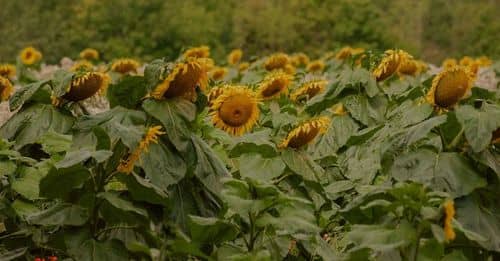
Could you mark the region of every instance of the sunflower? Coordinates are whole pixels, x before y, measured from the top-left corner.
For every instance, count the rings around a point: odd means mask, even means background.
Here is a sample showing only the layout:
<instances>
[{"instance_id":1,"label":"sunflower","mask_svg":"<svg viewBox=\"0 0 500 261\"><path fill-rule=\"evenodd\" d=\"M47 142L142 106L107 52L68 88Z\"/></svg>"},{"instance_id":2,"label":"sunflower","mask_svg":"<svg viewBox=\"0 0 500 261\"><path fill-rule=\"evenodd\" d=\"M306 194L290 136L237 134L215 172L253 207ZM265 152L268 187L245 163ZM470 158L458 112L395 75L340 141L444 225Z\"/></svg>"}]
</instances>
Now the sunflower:
<instances>
[{"instance_id":1,"label":"sunflower","mask_svg":"<svg viewBox=\"0 0 500 261\"><path fill-rule=\"evenodd\" d=\"M364 52L365 50L362 48L353 48L349 46L345 46L339 50L335 56L336 59L339 60L344 60L350 58L351 56L360 54Z\"/></svg>"},{"instance_id":2,"label":"sunflower","mask_svg":"<svg viewBox=\"0 0 500 261\"><path fill-rule=\"evenodd\" d=\"M201 46L197 47L194 47L186 50L183 55L184 58L191 58L189 57L198 58L208 58L210 55L210 48L207 46Z\"/></svg>"},{"instance_id":3,"label":"sunflower","mask_svg":"<svg viewBox=\"0 0 500 261\"><path fill-rule=\"evenodd\" d=\"M243 51L240 49L233 49L229 54L227 58L228 64L233 65L237 64L240 62L243 55Z\"/></svg>"},{"instance_id":4,"label":"sunflower","mask_svg":"<svg viewBox=\"0 0 500 261\"><path fill-rule=\"evenodd\" d=\"M105 86L108 82L102 73L94 72L88 72L84 74L74 77L66 93L61 97L70 101L80 101L88 98L92 96L104 88L108 88Z\"/></svg>"},{"instance_id":5,"label":"sunflower","mask_svg":"<svg viewBox=\"0 0 500 261\"><path fill-rule=\"evenodd\" d=\"M323 71L325 67L325 63L321 60L313 60L315 61L311 61L307 66L306 70L309 72L315 73L316 72L321 72Z\"/></svg>"},{"instance_id":6,"label":"sunflower","mask_svg":"<svg viewBox=\"0 0 500 261\"><path fill-rule=\"evenodd\" d=\"M454 203L452 200L448 200L443 204L445 214L444 225L444 229L445 237L446 241L451 241L455 239L456 235L453 229L452 225L452 221L455 215L455 212Z\"/></svg>"},{"instance_id":7,"label":"sunflower","mask_svg":"<svg viewBox=\"0 0 500 261\"><path fill-rule=\"evenodd\" d=\"M333 114L336 115L340 116L344 115L348 114L347 113L342 103L338 103L334 105L333 105L331 109Z\"/></svg>"},{"instance_id":8,"label":"sunflower","mask_svg":"<svg viewBox=\"0 0 500 261\"><path fill-rule=\"evenodd\" d=\"M312 119L302 123L289 132L287 136L279 146L281 148L294 148L296 149L308 144L314 140L314 138L320 134L325 133L328 128L330 121L327 117L320 117L318 118Z\"/></svg>"},{"instance_id":9,"label":"sunflower","mask_svg":"<svg viewBox=\"0 0 500 261\"><path fill-rule=\"evenodd\" d=\"M70 70L74 72L83 71L92 71L93 69L93 64L86 60L82 60L75 62L72 66Z\"/></svg>"},{"instance_id":10,"label":"sunflower","mask_svg":"<svg viewBox=\"0 0 500 261\"><path fill-rule=\"evenodd\" d=\"M216 80L214 81L219 81L224 79L224 78L227 74L228 73L228 69L224 67L216 67L212 69L209 74L211 79Z\"/></svg>"},{"instance_id":11,"label":"sunflower","mask_svg":"<svg viewBox=\"0 0 500 261\"><path fill-rule=\"evenodd\" d=\"M478 72L479 72L479 68L480 66L478 62L474 61L472 61L466 68L469 72L470 77L473 83L476 80Z\"/></svg>"},{"instance_id":12,"label":"sunflower","mask_svg":"<svg viewBox=\"0 0 500 261\"><path fill-rule=\"evenodd\" d=\"M373 74L377 81L383 81L389 77L398 70L399 66L401 62L412 58L409 54L404 51L400 50L387 50L384 55L378 66L374 69Z\"/></svg>"},{"instance_id":13,"label":"sunflower","mask_svg":"<svg viewBox=\"0 0 500 261\"><path fill-rule=\"evenodd\" d=\"M414 76L415 75L419 72L419 68L417 63L418 62L412 59L407 59L403 61L402 60L398 69L398 71L399 73L405 75L410 75Z\"/></svg>"},{"instance_id":14,"label":"sunflower","mask_svg":"<svg viewBox=\"0 0 500 261\"><path fill-rule=\"evenodd\" d=\"M225 86L223 91L213 103L210 109L213 124L217 127L233 135L239 136L248 131L255 125L259 117L260 113L258 106L258 100L254 92L243 86Z\"/></svg>"},{"instance_id":15,"label":"sunflower","mask_svg":"<svg viewBox=\"0 0 500 261\"><path fill-rule=\"evenodd\" d=\"M291 61L293 65L294 66L298 67L299 66L305 66L309 63L310 59L306 54L302 53L297 53L292 56Z\"/></svg>"},{"instance_id":16,"label":"sunflower","mask_svg":"<svg viewBox=\"0 0 500 261\"><path fill-rule=\"evenodd\" d=\"M117 166L117 171L127 174L130 174L133 170L135 163L140 157L143 152L148 152L148 148L151 143L158 143L158 137L166 133L160 130L163 128L160 126L156 126L148 129L142 140L139 143L138 147L130 154L128 156L126 160L122 160L118 167Z\"/></svg>"},{"instance_id":17,"label":"sunflower","mask_svg":"<svg viewBox=\"0 0 500 261\"><path fill-rule=\"evenodd\" d=\"M470 66L474 62L474 58L473 60L470 56L464 56L459 62L460 65L466 67Z\"/></svg>"},{"instance_id":18,"label":"sunflower","mask_svg":"<svg viewBox=\"0 0 500 261\"><path fill-rule=\"evenodd\" d=\"M244 63L240 63L238 67L239 72L242 72L246 70L250 67L250 64L247 62L242 62Z\"/></svg>"},{"instance_id":19,"label":"sunflower","mask_svg":"<svg viewBox=\"0 0 500 261\"><path fill-rule=\"evenodd\" d=\"M297 102L305 99L309 99L322 92L325 88L328 82L329 81L323 80L314 80L305 83L291 94L290 97L292 101Z\"/></svg>"},{"instance_id":20,"label":"sunflower","mask_svg":"<svg viewBox=\"0 0 500 261\"><path fill-rule=\"evenodd\" d=\"M0 102L2 102L8 100L12 93L13 93L14 89L10 81L6 78L2 76L0 76Z\"/></svg>"},{"instance_id":21,"label":"sunflower","mask_svg":"<svg viewBox=\"0 0 500 261\"><path fill-rule=\"evenodd\" d=\"M481 67L486 67L491 66L493 62L492 62L491 58L490 60L487 56L482 56L478 58L477 57L476 61L480 66Z\"/></svg>"},{"instance_id":22,"label":"sunflower","mask_svg":"<svg viewBox=\"0 0 500 261\"><path fill-rule=\"evenodd\" d=\"M21 51L20 56L22 63L26 65L32 65L40 61L42 57L42 53L33 47L26 47Z\"/></svg>"},{"instance_id":23,"label":"sunflower","mask_svg":"<svg viewBox=\"0 0 500 261\"><path fill-rule=\"evenodd\" d=\"M294 66L291 64L287 64L283 70L286 73L292 76L294 76L296 72L296 70L295 66Z\"/></svg>"},{"instance_id":24,"label":"sunflower","mask_svg":"<svg viewBox=\"0 0 500 261\"><path fill-rule=\"evenodd\" d=\"M198 62L202 65L207 72L215 68L215 63L213 59L209 58L197 58Z\"/></svg>"},{"instance_id":25,"label":"sunflower","mask_svg":"<svg viewBox=\"0 0 500 261\"><path fill-rule=\"evenodd\" d=\"M284 69L287 64L289 64L290 60L289 56L287 54L283 53L275 53L267 58L264 63L264 66L266 70L270 71L278 69Z\"/></svg>"},{"instance_id":26,"label":"sunflower","mask_svg":"<svg viewBox=\"0 0 500 261\"><path fill-rule=\"evenodd\" d=\"M178 97L183 97L191 100L195 98L197 85L203 90L204 90L206 86L207 76L204 64L197 59L191 58L184 61L181 61L174 64L169 64L166 69L163 80L158 84L152 92L151 96L156 99L160 99Z\"/></svg>"},{"instance_id":27,"label":"sunflower","mask_svg":"<svg viewBox=\"0 0 500 261\"><path fill-rule=\"evenodd\" d=\"M499 144L500 144L500 128L497 128L492 134L492 138L491 143L496 145Z\"/></svg>"},{"instance_id":28,"label":"sunflower","mask_svg":"<svg viewBox=\"0 0 500 261\"><path fill-rule=\"evenodd\" d=\"M121 58L123 59L118 59L113 62L111 66L111 70L118 73L125 74L132 73L136 73L139 66L140 66L139 62L133 59L125 58Z\"/></svg>"},{"instance_id":29,"label":"sunflower","mask_svg":"<svg viewBox=\"0 0 500 261\"><path fill-rule=\"evenodd\" d=\"M208 102L208 106L211 108L217 98L222 94L224 90L224 86L220 86L222 87L217 87L213 88L209 91L207 96Z\"/></svg>"},{"instance_id":30,"label":"sunflower","mask_svg":"<svg viewBox=\"0 0 500 261\"><path fill-rule=\"evenodd\" d=\"M286 92L290 83L293 77L284 72L280 71L276 71L268 74L260 84L258 90L259 98L266 99L270 99L280 95L282 93Z\"/></svg>"},{"instance_id":31,"label":"sunflower","mask_svg":"<svg viewBox=\"0 0 500 261\"><path fill-rule=\"evenodd\" d=\"M16 74L16 68L14 65L10 64L0 64L0 76L2 76L6 78L12 79Z\"/></svg>"},{"instance_id":32,"label":"sunflower","mask_svg":"<svg viewBox=\"0 0 500 261\"><path fill-rule=\"evenodd\" d=\"M428 71L429 67L427 63L421 60L416 60L417 67L418 69L418 73L423 73L427 71Z\"/></svg>"},{"instance_id":33,"label":"sunflower","mask_svg":"<svg viewBox=\"0 0 500 261\"><path fill-rule=\"evenodd\" d=\"M82 50L79 55L81 59L88 60L98 60L99 58L99 52L95 49L91 48L87 48L83 50Z\"/></svg>"},{"instance_id":34,"label":"sunflower","mask_svg":"<svg viewBox=\"0 0 500 261\"><path fill-rule=\"evenodd\" d=\"M454 67L458 65L458 63L456 59L452 58L448 58L446 59L442 62L441 68L442 67L444 69L449 69Z\"/></svg>"},{"instance_id":35,"label":"sunflower","mask_svg":"<svg viewBox=\"0 0 500 261\"><path fill-rule=\"evenodd\" d=\"M446 69L441 72L433 79L431 88L427 94L426 99L429 103L441 108L447 108L452 107L460 101L470 89L472 85L470 74L466 68L460 66L456 66L450 69Z\"/></svg>"}]
</instances>

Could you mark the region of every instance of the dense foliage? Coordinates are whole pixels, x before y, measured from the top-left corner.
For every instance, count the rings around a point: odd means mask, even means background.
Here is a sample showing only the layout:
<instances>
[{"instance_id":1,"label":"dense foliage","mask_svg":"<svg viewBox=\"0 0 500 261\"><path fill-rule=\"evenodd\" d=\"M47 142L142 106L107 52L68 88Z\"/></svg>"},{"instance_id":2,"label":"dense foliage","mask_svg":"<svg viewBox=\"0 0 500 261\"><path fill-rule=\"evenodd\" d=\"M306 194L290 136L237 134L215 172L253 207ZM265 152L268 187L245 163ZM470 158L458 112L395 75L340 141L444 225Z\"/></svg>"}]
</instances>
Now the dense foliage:
<instances>
[{"instance_id":1,"label":"dense foliage","mask_svg":"<svg viewBox=\"0 0 500 261\"><path fill-rule=\"evenodd\" d=\"M457 100L454 91L469 86L469 67L455 66L436 76L403 51L395 50L380 54L362 50L351 50L311 62L303 55L276 54L242 66L241 51L233 51L223 74L205 73L210 66L207 47L190 50L176 60L162 58L145 65L144 74L132 60L57 71L47 78L36 78L37 62L28 58L36 57L36 50L25 50L12 81L23 86L9 99L11 110L19 110L0 129L0 236L0 255L3 260L32 260L37 257L57 257L61 260L495 260L500 257L499 152L500 92L467 87ZM89 114L87 100L100 98L109 100L111 109L97 114ZM96 57L91 50L81 56Z\"/></svg>"},{"instance_id":2,"label":"dense foliage","mask_svg":"<svg viewBox=\"0 0 500 261\"><path fill-rule=\"evenodd\" d=\"M277 50L290 52L301 51L316 55L346 44L372 48L403 48L434 63L438 63L447 56L486 55L500 59L500 21L497 17L500 12L500 2L493 0L347 0L328 1L320 0L170 0L117 0L99 1L95 0L69 1L47 0L42 1L20 0L0 0L0 38L6 42L0 46L0 61L10 61L15 59L16 51L25 46L32 45L41 48L50 63L59 61L61 52L74 58L81 49L90 46L106 54L108 58L132 55L146 60L166 56L172 59L185 47L209 43L216 58L221 58L226 50L233 48L243 48L250 54L259 56Z\"/></svg>"}]
</instances>

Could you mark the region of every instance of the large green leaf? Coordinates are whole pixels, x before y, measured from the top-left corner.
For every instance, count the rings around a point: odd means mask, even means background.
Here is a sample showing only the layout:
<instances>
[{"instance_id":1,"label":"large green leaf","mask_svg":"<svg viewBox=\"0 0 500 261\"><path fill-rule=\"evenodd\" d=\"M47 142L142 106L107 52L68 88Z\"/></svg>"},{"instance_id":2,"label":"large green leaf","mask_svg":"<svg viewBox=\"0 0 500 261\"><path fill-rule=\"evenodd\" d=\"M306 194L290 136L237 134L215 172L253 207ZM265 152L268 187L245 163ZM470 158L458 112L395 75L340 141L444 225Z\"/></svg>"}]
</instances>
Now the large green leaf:
<instances>
[{"instance_id":1,"label":"large green leaf","mask_svg":"<svg viewBox=\"0 0 500 261\"><path fill-rule=\"evenodd\" d=\"M388 227L380 225L356 225L352 226L352 230L346 234L347 239L355 244L351 251L367 248L377 251L384 251L410 245L416 241L416 229L407 223L403 223L396 227Z\"/></svg>"},{"instance_id":2,"label":"large green leaf","mask_svg":"<svg viewBox=\"0 0 500 261\"><path fill-rule=\"evenodd\" d=\"M498 128L500 128L500 106L486 104L479 110L477 110L473 107L469 105L464 105L457 108L456 113L457 120L463 125L465 135L474 152L479 152L485 149L489 144L492 138L492 133Z\"/></svg>"},{"instance_id":3,"label":"large green leaf","mask_svg":"<svg viewBox=\"0 0 500 261\"><path fill-rule=\"evenodd\" d=\"M104 260L111 261L120 261L129 259L128 254L126 250L121 244L116 241L111 241L99 242L94 239L90 239L82 243L78 248L76 248L73 250L76 260L87 261L100 261Z\"/></svg>"},{"instance_id":4,"label":"large green leaf","mask_svg":"<svg viewBox=\"0 0 500 261\"><path fill-rule=\"evenodd\" d=\"M110 103L111 108L118 106L133 109L137 107L140 103L141 99L145 97L147 93L146 84L145 78L141 76L125 76L116 84L111 84L107 90L107 96Z\"/></svg>"},{"instance_id":5,"label":"large green leaf","mask_svg":"<svg viewBox=\"0 0 500 261\"><path fill-rule=\"evenodd\" d=\"M104 199L108 202L114 207L123 211L130 212L143 216L147 216L147 211L134 205L131 201L126 200L120 197L115 193L111 192L102 192L98 194L98 197Z\"/></svg>"},{"instance_id":6,"label":"large green leaf","mask_svg":"<svg viewBox=\"0 0 500 261\"><path fill-rule=\"evenodd\" d=\"M89 179L91 174L89 170L80 165L76 165L69 168L60 169L52 168L46 176L41 179L40 184L40 196L48 198L59 198L64 199L72 190L77 188L81 188L85 182Z\"/></svg>"},{"instance_id":7,"label":"large green leaf","mask_svg":"<svg viewBox=\"0 0 500 261\"><path fill-rule=\"evenodd\" d=\"M290 170L302 177L304 179L309 181L320 182L324 181L325 173L324 169L315 162L305 153L301 151L297 151L292 149L287 149L282 152L281 157Z\"/></svg>"},{"instance_id":8,"label":"large green leaf","mask_svg":"<svg viewBox=\"0 0 500 261\"><path fill-rule=\"evenodd\" d=\"M365 96L361 95L352 95L347 97L342 101L345 107L349 112L352 116L355 119L367 126L371 126L378 122L382 121L384 116L387 104L387 100L381 96L377 96L373 98L369 99Z\"/></svg>"},{"instance_id":9,"label":"large green leaf","mask_svg":"<svg viewBox=\"0 0 500 261\"><path fill-rule=\"evenodd\" d=\"M196 155L196 164L194 169L194 173L200 180L210 191L216 195L220 193L222 187L221 178L229 176L229 173L224 164L217 156L213 149L209 147L204 140L197 136L193 135L191 139L195 155Z\"/></svg>"},{"instance_id":10,"label":"large green leaf","mask_svg":"<svg viewBox=\"0 0 500 261\"><path fill-rule=\"evenodd\" d=\"M12 189L27 199L34 200L39 198L39 185L40 181L45 174L43 171L33 167L23 168L20 172L20 177L12 181Z\"/></svg>"},{"instance_id":11,"label":"large green leaf","mask_svg":"<svg viewBox=\"0 0 500 261\"><path fill-rule=\"evenodd\" d=\"M151 181L151 183L166 191L169 186L178 182L184 177L187 171L186 164L181 157L170 148L163 143L153 144L148 147L148 151L141 154L141 165L146 175Z\"/></svg>"},{"instance_id":12,"label":"large green leaf","mask_svg":"<svg viewBox=\"0 0 500 261\"><path fill-rule=\"evenodd\" d=\"M27 221L32 224L48 226L62 226L66 225L71 226L80 226L86 223L89 217L89 214L87 209L77 205L73 205L68 203L58 203L47 209L31 215L27 216Z\"/></svg>"},{"instance_id":13,"label":"large green leaf","mask_svg":"<svg viewBox=\"0 0 500 261\"><path fill-rule=\"evenodd\" d=\"M126 184L127 190L131 196L134 200L148 202L154 204L163 205L167 205L167 201L168 195L166 191L155 185L150 181L132 173L131 175L121 175L117 176L118 180Z\"/></svg>"},{"instance_id":14,"label":"large green leaf","mask_svg":"<svg viewBox=\"0 0 500 261\"><path fill-rule=\"evenodd\" d=\"M4 125L0 129L0 136L7 139L15 141L14 149L18 149L24 146L24 145L36 143L41 136L50 131L63 134L68 133L73 125L74 121L73 117L60 111L51 105L43 104L35 104L16 114Z\"/></svg>"},{"instance_id":15,"label":"large green leaf","mask_svg":"<svg viewBox=\"0 0 500 261\"><path fill-rule=\"evenodd\" d=\"M253 153L242 154L239 158L240 166L240 175L243 177L247 177L259 181L265 182L270 181L275 178L281 175L285 169L286 165L280 157L268 158L264 158L259 154Z\"/></svg>"},{"instance_id":16,"label":"large green leaf","mask_svg":"<svg viewBox=\"0 0 500 261\"><path fill-rule=\"evenodd\" d=\"M143 109L150 115L160 121L165 128L167 135L170 140L179 151L185 151L188 145L189 136L192 131L189 127L190 122L194 121L196 114L196 106L189 101L181 98L162 101L150 99L143 101Z\"/></svg>"},{"instance_id":17,"label":"large green leaf","mask_svg":"<svg viewBox=\"0 0 500 261\"><path fill-rule=\"evenodd\" d=\"M239 232L238 228L233 224L227 221L221 220L216 218L193 216L189 216L190 223L189 227L192 239L197 242L204 243L217 244L235 239Z\"/></svg>"},{"instance_id":18,"label":"large green leaf","mask_svg":"<svg viewBox=\"0 0 500 261\"><path fill-rule=\"evenodd\" d=\"M337 150L345 145L350 137L358 130L358 125L348 116L341 116L333 118L328 129L326 133L317 139L317 141L314 146L309 146L309 151L315 159L322 158L334 155L337 151Z\"/></svg>"},{"instance_id":19,"label":"large green leaf","mask_svg":"<svg viewBox=\"0 0 500 261\"><path fill-rule=\"evenodd\" d=\"M63 159L55 164L56 169L57 168L67 168L86 161L87 160L91 158L93 158L99 163L104 161L108 159L113 154L112 152L107 150L92 151L85 149L81 149L83 150L75 151L71 151L67 153Z\"/></svg>"},{"instance_id":20,"label":"large green leaf","mask_svg":"<svg viewBox=\"0 0 500 261\"><path fill-rule=\"evenodd\" d=\"M42 146L42 148L45 152L49 154L53 154L68 151L72 143L72 136L70 135L65 135L61 134L51 131L49 131L40 137L38 141Z\"/></svg>"},{"instance_id":21,"label":"large green leaf","mask_svg":"<svg viewBox=\"0 0 500 261\"><path fill-rule=\"evenodd\" d=\"M258 153L265 157L271 157L276 155L276 147L274 143L270 141L271 129L267 129L246 134L240 137L234 138L234 145L230 149L230 157L237 157L245 153L252 153L250 152Z\"/></svg>"},{"instance_id":22,"label":"large green leaf","mask_svg":"<svg viewBox=\"0 0 500 261\"><path fill-rule=\"evenodd\" d=\"M18 91L10 98L9 102L10 102L9 106L11 111L14 111L21 107L24 103L28 101L39 91L40 91L43 86L48 84L51 82L48 80L44 80L42 81L36 82L25 86Z\"/></svg>"}]
</instances>

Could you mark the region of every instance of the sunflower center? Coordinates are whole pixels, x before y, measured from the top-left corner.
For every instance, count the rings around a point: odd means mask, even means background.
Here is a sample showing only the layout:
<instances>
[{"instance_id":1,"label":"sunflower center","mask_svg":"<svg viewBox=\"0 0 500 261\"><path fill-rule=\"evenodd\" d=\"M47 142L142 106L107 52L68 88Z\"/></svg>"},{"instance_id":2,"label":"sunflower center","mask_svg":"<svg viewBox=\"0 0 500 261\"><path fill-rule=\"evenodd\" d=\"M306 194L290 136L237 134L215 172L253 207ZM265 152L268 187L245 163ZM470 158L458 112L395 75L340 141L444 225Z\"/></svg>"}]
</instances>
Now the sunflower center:
<instances>
[{"instance_id":1,"label":"sunflower center","mask_svg":"<svg viewBox=\"0 0 500 261\"><path fill-rule=\"evenodd\" d=\"M223 102L219 109L220 117L223 122L230 126L235 127L241 126L248 122L252 114L253 108L252 104L250 103L249 99L246 95L242 94L238 94L228 98L227 100Z\"/></svg>"},{"instance_id":2,"label":"sunflower center","mask_svg":"<svg viewBox=\"0 0 500 261\"><path fill-rule=\"evenodd\" d=\"M297 134L293 136L290 140L288 144L288 147L294 148L298 148L309 143L310 142L318 135L319 131L319 129L312 126L309 126L312 128L309 130L301 129L301 131Z\"/></svg>"},{"instance_id":3,"label":"sunflower center","mask_svg":"<svg viewBox=\"0 0 500 261\"><path fill-rule=\"evenodd\" d=\"M447 74L443 76L439 82L435 92L435 103L442 107L448 107L452 106L458 102L466 93L469 79L465 71L461 70L460 71L452 72Z\"/></svg>"},{"instance_id":4,"label":"sunflower center","mask_svg":"<svg viewBox=\"0 0 500 261\"><path fill-rule=\"evenodd\" d=\"M32 53L31 52L27 52L26 54L26 58L29 59L32 57Z\"/></svg>"}]
</instances>

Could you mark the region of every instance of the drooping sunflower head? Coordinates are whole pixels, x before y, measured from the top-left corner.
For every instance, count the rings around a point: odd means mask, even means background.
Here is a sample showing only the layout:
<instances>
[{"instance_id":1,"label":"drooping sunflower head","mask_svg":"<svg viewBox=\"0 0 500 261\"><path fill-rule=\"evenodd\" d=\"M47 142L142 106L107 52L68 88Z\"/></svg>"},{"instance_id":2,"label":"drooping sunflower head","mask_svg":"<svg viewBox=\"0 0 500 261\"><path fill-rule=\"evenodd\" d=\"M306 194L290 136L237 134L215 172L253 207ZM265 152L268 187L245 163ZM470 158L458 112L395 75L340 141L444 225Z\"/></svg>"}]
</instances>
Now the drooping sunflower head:
<instances>
[{"instance_id":1,"label":"drooping sunflower head","mask_svg":"<svg viewBox=\"0 0 500 261\"><path fill-rule=\"evenodd\" d=\"M82 71L86 72L91 71L93 71L93 64L86 60L81 60L76 62L75 62L70 69L70 71L77 72Z\"/></svg>"},{"instance_id":2,"label":"drooping sunflower head","mask_svg":"<svg viewBox=\"0 0 500 261\"><path fill-rule=\"evenodd\" d=\"M462 57L462 58L459 63L462 66L467 67L471 65L474 61L474 59L473 59L469 56L466 56Z\"/></svg>"},{"instance_id":3,"label":"drooping sunflower head","mask_svg":"<svg viewBox=\"0 0 500 261\"><path fill-rule=\"evenodd\" d=\"M412 59L407 59L403 61L401 61L398 71L400 74L407 75L412 75L412 76L416 75L419 71L418 65L416 60Z\"/></svg>"},{"instance_id":4,"label":"drooping sunflower head","mask_svg":"<svg viewBox=\"0 0 500 261\"><path fill-rule=\"evenodd\" d=\"M292 56L291 61L293 65L294 66L298 67L299 66L305 66L309 63L310 59L306 54L302 53L297 53Z\"/></svg>"},{"instance_id":5,"label":"drooping sunflower head","mask_svg":"<svg viewBox=\"0 0 500 261\"><path fill-rule=\"evenodd\" d=\"M452 58L449 58L445 59L442 63L442 69L450 69L458 65L458 63L456 59Z\"/></svg>"},{"instance_id":6,"label":"drooping sunflower head","mask_svg":"<svg viewBox=\"0 0 500 261\"><path fill-rule=\"evenodd\" d=\"M66 93L61 97L70 101L79 101L84 100L92 96L98 92L102 89L107 88L106 84L108 83L102 73L96 72L88 72L83 74L75 76L74 77Z\"/></svg>"},{"instance_id":7,"label":"drooping sunflower head","mask_svg":"<svg viewBox=\"0 0 500 261\"><path fill-rule=\"evenodd\" d=\"M42 57L42 53L33 47L30 46L23 49L20 54L20 58L22 63L26 65L32 65L40 61Z\"/></svg>"},{"instance_id":8,"label":"drooping sunflower head","mask_svg":"<svg viewBox=\"0 0 500 261\"><path fill-rule=\"evenodd\" d=\"M398 69L401 62L413 58L409 54L402 50L387 50L384 55L378 66L374 69L373 74L377 81L382 81L386 79L395 73Z\"/></svg>"},{"instance_id":9,"label":"drooping sunflower head","mask_svg":"<svg viewBox=\"0 0 500 261\"><path fill-rule=\"evenodd\" d=\"M196 87L198 86L203 90L205 89L207 82L207 75L204 64L197 59L191 58L186 60L178 62L174 64L169 64L166 68L163 79L155 88L151 94L152 98L159 99L181 97L192 100L196 97Z\"/></svg>"},{"instance_id":10,"label":"drooping sunflower head","mask_svg":"<svg viewBox=\"0 0 500 261\"><path fill-rule=\"evenodd\" d=\"M288 55L284 53L275 53L267 58L264 63L264 66L266 70L270 71L280 69L285 69L285 66L290 63L290 59Z\"/></svg>"},{"instance_id":11,"label":"drooping sunflower head","mask_svg":"<svg viewBox=\"0 0 500 261\"><path fill-rule=\"evenodd\" d=\"M460 66L456 66L450 69L446 69L441 72L434 78L432 82L432 86L426 96L426 100L431 104L437 107L442 108L450 108L456 105L466 94L470 89L472 85L470 74L466 68Z\"/></svg>"},{"instance_id":12,"label":"drooping sunflower head","mask_svg":"<svg viewBox=\"0 0 500 261\"><path fill-rule=\"evenodd\" d=\"M476 61L479 65L481 67L487 67L492 65L493 63L491 59L486 56L482 56L478 58L477 57Z\"/></svg>"},{"instance_id":13,"label":"drooping sunflower head","mask_svg":"<svg viewBox=\"0 0 500 261\"><path fill-rule=\"evenodd\" d=\"M243 55L243 51L240 49L233 49L229 54L227 58L228 64L233 65L237 64L240 62Z\"/></svg>"},{"instance_id":14,"label":"drooping sunflower head","mask_svg":"<svg viewBox=\"0 0 500 261\"><path fill-rule=\"evenodd\" d=\"M344 60L352 56L353 52L353 48L349 46L346 46L342 48L336 53L335 58L339 60Z\"/></svg>"},{"instance_id":15,"label":"drooping sunflower head","mask_svg":"<svg viewBox=\"0 0 500 261\"><path fill-rule=\"evenodd\" d=\"M323 71L325 67L325 62L324 64L323 60L315 60L313 61L312 61L308 64L306 69L308 72L315 73L319 73L323 72Z\"/></svg>"},{"instance_id":16,"label":"drooping sunflower head","mask_svg":"<svg viewBox=\"0 0 500 261\"><path fill-rule=\"evenodd\" d=\"M0 76L11 79L16 76L16 68L14 65L10 64L0 64Z\"/></svg>"},{"instance_id":17,"label":"drooping sunflower head","mask_svg":"<svg viewBox=\"0 0 500 261\"><path fill-rule=\"evenodd\" d=\"M121 58L123 59L118 59L113 62L111 66L111 70L118 73L123 74L136 73L140 65L139 62L133 59L127 58Z\"/></svg>"},{"instance_id":18,"label":"drooping sunflower head","mask_svg":"<svg viewBox=\"0 0 500 261\"><path fill-rule=\"evenodd\" d=\"M208 58L210 55L210 49L208 46L202 45L204 46L195 47L188 49L184 52L183 57L186 58Z\"/></svg>"},{"instance_id":19,"label":"drooping sunflower head","mask_svg":"<svg viewBox=\"0 0 500 261\"><path fill-rule=\"evenodd\" d=\"M326 117L320 117L313 119L309 120L300 124L289 132L287 136L279 146L281 148L292 148L296 149L308 144L314 140L317 136L326 132L330 123L330 119Z\"/></svg>"},{"instance_id":20,"label":"drooping sunflower head","mask_svg":"<svg viewBox=\"0 0 500 261\"><path fill-rule=\"evenodd\" d=\"M294 67L291 63L287 64L283 70L283 71L291 76L294 76L296 72L296 70L295 65Z\"/></svg>"},{"instance_id":21,"label":"drooping sunflower head","mask_svg":"<svg viewBox=\"0 0 500 261\"><path fill-rule=\"evenodd\" d=\"M227 74L228 73L228 69L224 67L218 67L216 66L211 70L209 74L211 79L216 81L220 81L224 79L224 78Z\"/></svg>"},{"instance_id":22,"label":"drooping sunflower head","mask_svg":"<svg viewBox=\"0 0 500 261\"><path fill-rule=\"evenodd\" d=\"M255 93L244 86L225 86L222 93L217 97L210 108L211 112L212 121L215 126L229 133L229 134L239 136L248 131L255 125L259 117L260 113L258 105L258 100Z\"/></svg>"},{"instance_id":23,"label":"drooping sunflower head","mask_svg":"<svg viewBox=\"0 0 500 261\"><path fill-rule=\"evenodd\" d=\"M451 241L455 239L456 235L453 229L452 225L452 221L455 215L455 212L454 203L452 200L448 200L443 204L445 217L444 222L444 229L445 237L446 241Z\"/></svg>"},{"instance_id":24,"label":"drooping sunflower head","mask_svg":"<svg viewBox=\"0 0 500 261\"><path fill-rule=\"evenodd\" d=\"M309 99L322 92L323 92L325 88L328 83L328 81L324 80L312 80L314 81L310 81L303 84L290 95L291 100L295 102L299 102L300 101Z\"/></svg>"},{"instance_id":25,"label":"drooping sunflower head","mask_svg":"<svg viewBox=\"0 0 500 261\"><path fill-rule=\"evenodd\" d=\"M81 59L88 60L98 60L99 58L99 52L95 49L91 48L87 48L83 50L82 50L79 55Z\"/></svg>"},{"instance_id":26,"label":"drooping sunflower head","mask_svg":"<svg viewBox=\"0 0 500 261\"><path fill-rule=\"evenodd\" d=\"M268 74L260 84L258 91L259 98L266 99L271 99L278 96L282 93L285 93L288 89L288 87L292 80L292 76L282 71L276 71Z\"/></svg>"},{"instance_id":27,"label":"drooping sunflower head","mask_svg":"<svg viewBox=\"0 0 500 261\"><path fill-rule=\"evenodd\" d=\"M245 71L246 70L250 67L250 63L246 62L242 62L244 63L240 63L238 67L238 71L241 72Z\"/></svg>"},{"instance_id":28,"label":"drooping sunflower head","mask_svg":"<svg viewBox=\"0 0 500 261\"><path fill-rule=\"evenodd\" d=\"M0 103L9 99L14 90L14 89L10 81L6 78L2 76L0 76Z\"/></svg>"}]
</instances>

